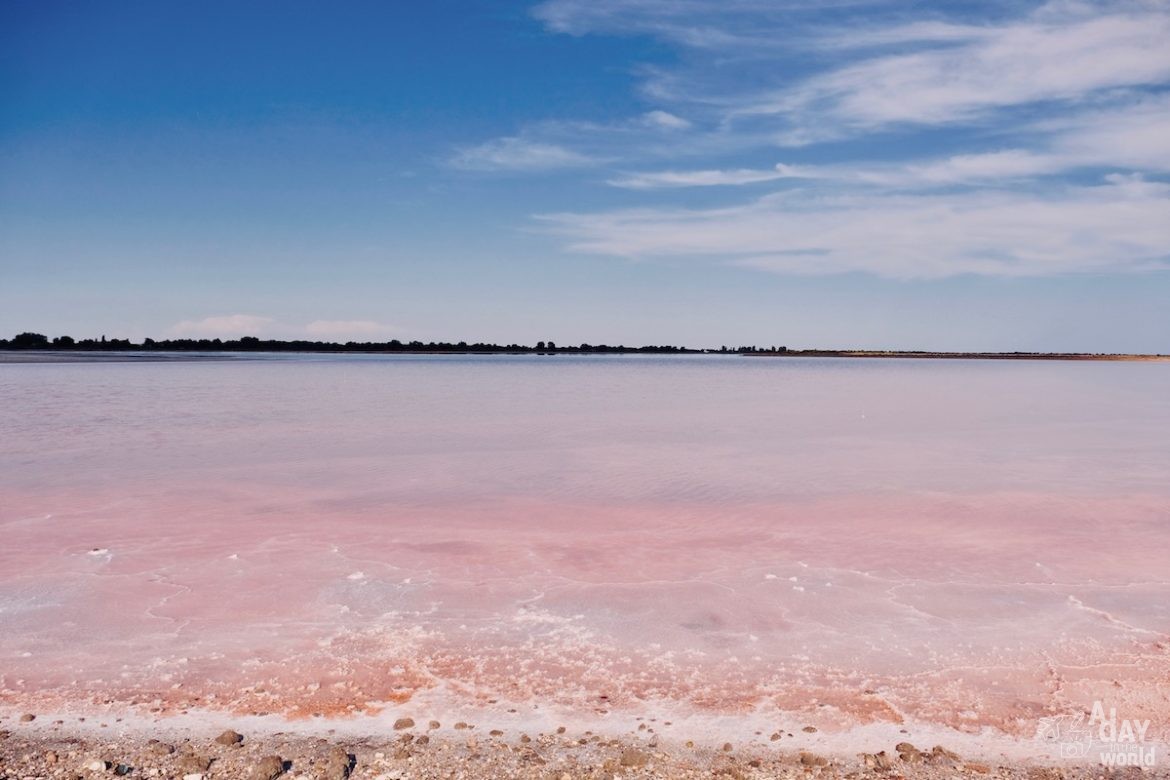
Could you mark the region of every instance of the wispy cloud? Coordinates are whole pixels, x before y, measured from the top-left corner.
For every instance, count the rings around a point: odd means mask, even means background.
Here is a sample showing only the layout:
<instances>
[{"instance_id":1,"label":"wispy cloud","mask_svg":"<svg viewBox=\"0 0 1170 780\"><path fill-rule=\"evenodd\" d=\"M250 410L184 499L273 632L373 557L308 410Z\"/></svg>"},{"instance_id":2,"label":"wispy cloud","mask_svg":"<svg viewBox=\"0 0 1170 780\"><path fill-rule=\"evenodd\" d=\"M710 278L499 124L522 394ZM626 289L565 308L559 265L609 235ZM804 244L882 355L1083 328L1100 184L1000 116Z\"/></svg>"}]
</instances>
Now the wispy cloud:
<instances>
[{"instance_id":1,"label":"wispy cloud","mask_svg":"<svg viewBox=\"0 0 1170 780\"><path fill-rule=\"evenodd\" d=\"M182 320L167 330L169 336L183 338L211 338L234 339L246 336L256 336L270 338L306 338L342 341L353 340L369 340L391 338L396 331L393 326L370 320L314 320L303 326L280 321L271 317L248 314L212 316L196 320Z\"/></svg>"},{"instance_id":2,"label":"wispy cloud","mask_svg":"<svg viewBox=\"0 0 1170 780\"><path fill-rule=\"evenodd\" d=\"M1170 169L1170 6L1160 0L1054 0L1044 3L915 9L882 0L790 0L548 0L535 7L534 15L557 35L649 35L679 50L678 58L640 66L640 94L654 109L621 120L551 119L522 128L522 138L595 163L582 187L602 182L648 199L642 208L545 215L538 220L575 251L647 259L695 259L783 273L866 272L900 279L960 274L1034 275L1164 268L1170 251L1168 186L1159 181ZM705 188L706 209L672 207L692 188ZM756 199L746 201L743 186L753 186Z\"/></svg>"},{"instance_id":3,"label":"wispy cloud","mask_svg":"<svg viewBox=\"0 0 1170 780\"><path fill-rule=\"evenodd\" d=\"M626 174L607 181L612 186L630 189L645 189L740 185L774 181L789 178L814 178L818 175L814 172L805 173L800 169L778 163L771 169L712 169L706 170L649 172Z\"/></svg>"},{"instance_id":4,"label":"wispy cloud","mask_svg":"<svg viewBox=\"0 0 1170 780\"><path fill-rule=\"evenodd\" d=\"M746 185L784 180L801 180L835 184L839 187L876 187L906 190L965 184L969 185L993 181L1001 185L1016 179L1025 179L1093 164L1099 164L1101 160L1016 149L923 160L902 164L839 164L812 166L793 166L778 164L772 169L740 169L644 172L628 174L607 181L610 185L628 189L656 189Z\"/></svg>"},{"instance_id":5,"label":"wispy cloud","mask_svg":"<svg viewBox=\"0 0 1170 780\"><path fill-rule=\"evenodd\" d=\"M551 31L575 35L640 33L655 36L689 50L678 64L643 66L643 93L665 105L624 120L598 122L585 119L552 118L522 128L521 133L460 150L451 161L458 167L479 170L545 171L610 163L628 167L631 161L740 152L754 148L799 147L898 128L979 123L1003 130L1002 124L1021 121L1005 112L1042 108L1050 115L1085 108L1086 101L1105 101L1121 107L1146 96L1140 90L1170 83L1170 8L1160 2L1091 3L1056 0L1010 17L997 5L998 14L981 20L951 21L941 17L906 21L906 11L879 0L830 4L809 2L772 3L761 0L619 0L602 4L580 0L549 0L533 10ZM835 26L827 24L824 11L832 5L849 9ZM617 177L622 187L651 184L636 177ZM673 130L666 138L646 130Z\"/></svg>"},{"instance_id":6,"label":"wispy cloud","mask_svg":"<svg viewBox=\"0 0 1170 780\"><path fill-rule=\"evenodd\" d=\"M777 34L803 18L807 23L815 14L834 9L887 4L873 0L609 0L605 3L586 0L546 0L533 8L533 15L555 32L578 36L587 34L650 35L690 48L702 50L736 48L742 49L746 45L774 45Z\"/></svg>"},{"instance_id":7,"label":"wispy cloud","mask_svg":"<svg viewBox=\"0 0 1170 780\"><path fill-rule=\"evenodd\" d=\"M1159 84L1170 78L1170 16L1163 12L1131 13L1081 17L1031 19L990 28L955 45L863 59L766 95L744 96L743 105L732 112L732 116L768 115L798 118L797 125L808 139L808 125L814 120L829 138L897 123L942 124L976 120L996 109L1041 102L1078 100L1101 90Z\"/></svg>"},{"instance_id":8,"label":"wispy cloud","mask_svg":"<svg viewBox=\"0 0 1170 780\"><path fill-rule=\"evenodd\" d=\"M965 184L1007 184L1019 180L1096 168L1156 174L1170 172L1170 93L1144 97L1128 97L1124 103L1071 112L1020 128L1033 142L1032 148L1010 148L933 158L923 157L900 163L860 162L798 166L779 163L772 169L717 169L626 173L607 181L610 185L632 189L648 189L751 184L789 179L817 180L842 184L911 188Z\"/></svg>"},{"instance_id":9,"label":"wispy cloud","mask_svg":"<svg viewBox=\"0 0 1170 780\"><path fill-rule=\"evenodd\" d=\"M245 314L234 314L207 317L199 320L184 320L177 323L169 329L169 334L178 337L213 338L238 338L244 336L256 336L265 334L274 326L275 320L268 317Z\"/></svg>"},{"instance_id":10,"label":"wispy cloud","mask_svg":"<svg viewBox=\"0 0 1170 780\"><path fill-rule=\"evenodd\" d=\"M639 33L654 36L690 50L690 55L677 66L646 68L648 95L723 108L726 117L771 115L808 126L799 120L815 117L858 130L899 122L937 123L963 121L992 109L1040 101L1075 100L1099 90L1160 84L1170 76L1170 13L1163 2L1098 3L1057 0L1008 16L1009 6L988 5L986 18L978 22L946 20L943 6L930 12L935 18L906 21L907 10L880 0L849 2L756 2L752 0L618 0L601 4L586 0L551 0L536 7L533 13L552 31L574 35ZM848 10L828 23L824 12L835 8ZM752 62L777 63L777 68L749 67Z\"/></svg>"},{"instance_id":11,"label":"wispy cloud","mask_svg":"<svg viewBox=\"0 0 1170 780\"><path fill-rule=\"evenodd\" d=\"M821 32L813 36L809 43L816 48L830 49L834 48L847 49L889 47L910 44L967 42L995 37L995 29L984 25L960 24L934 20L928 20L887 26L857 26Z\"/></svg>"},{"instance_id":12,"label":"wispy cloud","mask_svg":"<svg viewBox=\"0 0 1170 780\"><path fill-rule=\"evenodd\" d=\"M1149 171L1170 172L1170 93L1162 92L1155 95L1127 96L1123 102L1080 111L1062 113L1036 123L1025 129L1042 134L1049 152L1063 159L1070 165L1109 165Z\"/></svg>"},{"instance_id":13,"label":"wispy cloud","mask_svg":"<svg viewBox=\"0 0 1170 780\"><path fill-rule=\"evenodd\" d=\"M516 171L529 172L581 167L591 165L594 161L588 156L556 144L514 136L490 140L479 145L459 150L451 160L453 166L467 170L480 171Z\"/></svg>"},{"instance_id":14,"label":"wispy cloud","mask_svg":"<svg viewBox=\"0 0 1170 780\"><path fill-rule=\"evenodd\" d=\"M887 193L818 195L799 190L766 196L746 204L706 210L642 209L586 214L552 214L539 218L551 231L566 238L574 251L637 258L687 259L740 265L779 273L826 274L857 271L895 278L934 278L965 274L1031 276L1090 271L1133 271L1166 268L1170 255L1170 186L1135 177L1114 176L1095 186L1064 186L1048 192L979 191L893 195Z\"/></svg>"},{"instance_id":15,"label":"wispy cloud","mask_svg":"<svg viewBox=\"0 0 1170 780\"><path fill-rule=\"evenodd\" d=\"M452 167L466 170L539 173L601 165L626 157L645 154L653 145L665 143L677 146L680 135L694 126L687 118L659 109L654 109L619 121L599 122L580 120L547 120L526 126L519 135L496 138L477 145L458 149L450 160Z\"/></svg>"},{"instance_id":16,"label":"wispy cloud","mask_svg":"<svg viewBox=\"0 0 1170 780\"><path fill-rule=\"evenodd\" d=\"M685 119L665 111L661 110L653 110L642 115L642 121L648 125L671 129L685 129L691 127L692 123Z\"/></svg>"},{"instance_id":17,"label":"wispy cloud","mask_svg":"<svg viewBox=\"0 0 1170 780\"><path fill-rule=\"evenodd\" d=\"M391 326L376 321L362 320L316 320L306 325L304 330L306 334L312 337L333 340L356 340L371 339L390 336L396 330Z\"/></svg>"}]
</instances>

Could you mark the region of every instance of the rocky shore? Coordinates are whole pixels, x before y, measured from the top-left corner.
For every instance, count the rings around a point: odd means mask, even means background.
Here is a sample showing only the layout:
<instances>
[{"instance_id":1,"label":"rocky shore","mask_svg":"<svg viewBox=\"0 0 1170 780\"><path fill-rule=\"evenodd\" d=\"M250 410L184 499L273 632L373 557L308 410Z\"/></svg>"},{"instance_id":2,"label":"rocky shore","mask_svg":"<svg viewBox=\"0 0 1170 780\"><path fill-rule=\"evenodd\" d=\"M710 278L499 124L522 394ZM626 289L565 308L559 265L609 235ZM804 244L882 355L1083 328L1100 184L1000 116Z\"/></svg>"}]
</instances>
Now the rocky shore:
<instances>
[{"instance_id":1,"label":"rocky shore","mask_svg":"<svg viewBox=\"0 0 1170 780\"><path fill-rule=\"evenodd\" d=\"M476 724L400 719L385 734L359 738L338 736L325 730L319 736L283 732L244 734L228 729L216 734L185 733L160 727L157 735L102 734L62 720L36 723L38 717L30 713L0 720L0 780L97 780L101 778L173 778L177 780L344 780L348 778L378 780L501 778L556 780L639 778L794 778L912 780L964 779L1075 780L1094 778L1145 778L1168 776L1155 770L1001 764L969 760L942 746L925 746L902 742L882 751L845 757L730 744L712 748L660 740L652 726L619 740L586 732L575 734L562 727L548 733L511 733ZM776 733L771 742L782 743L784 734Z\"/></svg>"}]
</instances>

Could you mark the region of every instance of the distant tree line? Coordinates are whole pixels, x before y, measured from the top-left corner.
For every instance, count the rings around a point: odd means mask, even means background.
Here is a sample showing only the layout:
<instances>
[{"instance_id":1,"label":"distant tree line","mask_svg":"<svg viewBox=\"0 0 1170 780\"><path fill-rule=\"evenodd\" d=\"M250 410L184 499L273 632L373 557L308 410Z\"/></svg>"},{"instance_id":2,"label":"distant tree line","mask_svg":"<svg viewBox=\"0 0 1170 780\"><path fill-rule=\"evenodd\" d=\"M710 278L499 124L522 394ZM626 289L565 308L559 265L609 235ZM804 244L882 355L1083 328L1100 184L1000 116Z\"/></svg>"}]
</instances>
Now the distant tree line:
<instances>
[{"instance_id":1,"label":"distant tree line","mask_svg":"<svg viewBox=\"0 0 1170 780\"><path fill-rule=\"evenodd\" d=\"M139 344L126 339L89 338L75 339L69 336L59 336L51 339L40 333L23 332L10 339L0 339L0 349L13 350L232 352L422 353L544 354L575 353L625 354L630 353L657 354L689 354L716 351L666 345L628 346L584 343L570 346L560 346L552 341L538 341L535 346L515 344L502 345L489 343L400 341L374 342L327 342L303 340L274 340L248 336L237 339L158 339L146 338ZM724 347L719 352L748 351L743 347L733 350Z\"/></svg>"},{"instance_id":2,"label":"distant tree line","mask_svg":"<svg viewBox=\"0 0 1170 780\"><path fill-rule=\"evenodd\" d=\"M136 344L127 339L88 338L77 340L69 336L48 337L35 332L22 332L10 339L0 339L0 350L182 352L303 352L330 353L408 353L545 354L711 354L806 357L1001 359L1098 360L1133 359L1170 359L1170 355L1136 355L1101 353L967 352L943 352L916 350L790 349L784 346L761 347L754 345L722 346L718 349L698 349L669 345L623 346L582 344L563 347L552 341L538 341L535 346L515 344L502 345L489 343L400 341L376 342L328 342L301 340L268 340L250 336L237 339L146 339Z\"/></svg>"}]
</instances>

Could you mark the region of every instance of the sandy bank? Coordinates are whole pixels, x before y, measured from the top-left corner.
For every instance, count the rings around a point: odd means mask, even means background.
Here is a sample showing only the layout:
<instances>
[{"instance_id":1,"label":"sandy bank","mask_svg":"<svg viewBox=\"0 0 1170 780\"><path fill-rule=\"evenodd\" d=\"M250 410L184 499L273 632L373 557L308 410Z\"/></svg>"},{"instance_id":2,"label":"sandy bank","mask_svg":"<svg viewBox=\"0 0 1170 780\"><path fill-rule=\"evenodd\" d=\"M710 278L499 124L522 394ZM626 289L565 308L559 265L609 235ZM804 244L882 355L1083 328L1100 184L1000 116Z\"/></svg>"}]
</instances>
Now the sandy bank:
<instances>
[{"instance_id":1,"label":"sandy bank","mask_svg":"<svg viewBox=\"0 0 1170 780\"><path fill-rule=\"evenodd\" d=\"M827 755L796 749L796 734L770 734L771 747L731 744L712 747L662 738L649 723L631 736L618 738L560 728L533 734L494 728L489 724L445 723L402 718L375 735L340 734L327 723L319 723L319 732L238 732L208 724L195 728L176 727L164 720L150 727L113 717L57 719L29 714L0 716L0 778L181 778L185 780L270 780L277 778L403 780L410 778L528 778L543 780L573 780L577 778L876 778L912 780L947 778L1025 778L1029 780L1168 776L1159 770L1107 769L1097 766L1049 765L1007 760L998 762L965 757L943 746L899 742L873 754Z\"/></svg>"}]
</instances>

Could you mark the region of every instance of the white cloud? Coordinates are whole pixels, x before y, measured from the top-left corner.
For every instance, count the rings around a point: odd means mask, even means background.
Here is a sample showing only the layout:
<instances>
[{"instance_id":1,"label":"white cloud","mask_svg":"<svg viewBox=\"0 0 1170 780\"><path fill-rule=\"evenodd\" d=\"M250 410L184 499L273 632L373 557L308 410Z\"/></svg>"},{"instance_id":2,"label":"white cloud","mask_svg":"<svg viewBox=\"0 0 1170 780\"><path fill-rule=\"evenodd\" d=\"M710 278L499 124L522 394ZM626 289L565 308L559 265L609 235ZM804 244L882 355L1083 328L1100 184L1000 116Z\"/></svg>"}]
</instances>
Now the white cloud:
<instances>
[{"instance_id":1,"label":"white cloud","mask_svg":"<svg viewBox=\"0 0 1170 780\"><path fill-rule=\"evenodd\" d=\"M770 169L713 169L686 171L663 171L631 173L607 181L611 186L639 190L692 187L733 186L788 180L819 181L838 185L871 186L899 189L919 189L927 187L1023 179L1089 165L1103 164L1100 158L1080 158L1049 153L1038 153L1020 149L1008 149L992 152L962 155L897 164L842 164L811 166L794 166L781 163Z\"/></svg>"},{"instance_id":2,"label":"white cloud","mask_svg":"<svg viewBox=\"0 0 1170 780\"><path fill-rule=\"evenodd\" d=\"M1061 160L1051 155L1044 155L1018 149L1010 149L1001 151L953 156L940 161L906 166L904 173L909 182L936 183L942 184L971 182L990 179L997 180L1034 176L1060 170L1064 167Z\"/></svg>"},{"instance_id":3,"label":"white cloud","mask_svg":"<svg viewBox=\"0 0 1170 780\"><path fill-rule=\"evenodd\" d=\"M824 48L855 48L889 46L916 43L960 42L982 39L994 35L994 31L986 26L950 23L939 21L923 21L905 24L875 28L867 26L833 31L815 36L809 45Z\"/></svg>"},{"instance_id":4,"label":"white cloud","mask_svg":"<svg viewBox=\"0 0 1170 780\"><path fill-rule=\"evenodd\" d=\"M834 8L881 5L873 0L606 0L547 0L533 8L533 15L553 31L577 36L595 33L630 35L635 33L648 34L696 49L716 49L774 42L776 33L802 14L823 12Z\"/></svg>"},{"instance_id":5,"label":"white cloud","mask_svg":"<svg viewBox=\"0 0 1170 780\"><path fill-rule=\"evenodd\" d=\"M369 340L378 337L386 337L394 330L392 326L369 320L317 320L305 325L305 332L312 337L331 340Z\"/></svg>"},{"instance_id":6,"label":"white cloud","mask_svg":"<svg viewBox=\"0 0 1170 780\"><path fill-rule=\"evenodd\" d=\"M945 6L926 11L929 18L906 22L906 10L880 0L860 0L831 3L746 0L615 0L603 4L586 0L548 0L533 11L551 31L572 34L649 34L690 51L675 64L644 67L643 93L661 102L708 112L710 121L757 126L766 119L772 122L771 142L795 147L860 134L876 128L909 124L936 125L980 120L1003 109L1052 102L1073 103L1110 90L1163 85L1170 77L1170 9L1165 2L1136 0L1104 3L1055 1L1013 14L1012 5L989 6L982 21L947 21ZM849 12L834 14L831 27L824 12L834 6L847 6ZM735 127L724 140L744 136Z\"/></svg>"},{"instance_id":7,"label":"white cloud","mask_svg":"<svg viewBox=\"0 0 1170 780\"><path fill-rule=\"evenodd\" d=\"M168 330L170 334L177 337L215 338L235 338L261 335L271 328L275 321L267 317L243 314L213 316L198 320L185 320L177 323Z\"/></svg>"},{"instance_id":8,"label":"white cloud","mask_svg":"<svg viewBox=\"0 0 1170 780\"><path fill-rule=\"evenodd\" d=\"M934 278L965 274L1001 276L1036 276L1088 271L1131 271L1166 268L1170 252L1170 186L1134 177L1111 176L1106 183L1094 186L1066 186L1047 192L977 191L894 195L883 192L831 195L794 191L767 196L748 204L709 210L644 209L584 214L548 215L540 218L575 251L638 258L689 258L741 265L779 273L826 274L857 271L895 278Z\"/></svg>"},{"instance_id":9,"label":"white cloud","mask_svg":"<svg viewBox=\"0 0 1170 780\"><path fill-rule=\"evenodd\" d=\"M934 184L1006 183L1010 180L1065 173L1092 168L1158 173L1170 172L1170 95L1130 98L1122 104L1063 115L1058 119L1047 120L1032 128L1031 136L1039 135L1032 149L1017 148L952 156L937 160L926 159L898 166L843 166L805 169L805 174L895 186L920 186Z\"/></svg>"},{"instance_id":10,"label":"white cloud","mask_svg":"<svg viewBox=\"0 0 1170 780\"><path fill-rule=\"evenodd\" d=\"M814 138L829 138L894 123L940 124L975 120L996 109L1040 102L1077 100L1100 90L1160 84L1170 78L1170 16L1163 12L1131 12L1065 19L1028 19L991 28L959 44L863 59L766 95L744 97L744 104L732 112L734 116L771 115L796 119L796 128Z\"/></svg>"},{"instance_id":11,"label":"white cloud","mask_svg":"<svg viewBox=\"0 0 1170 780\"><path fill-rule=\"evenodd\" d=\"M522 128L518 135L493 139L478 145L461 149L449 160L452 166L466 170L523 172L536 173L593 166L613 162L622 157L639 157L651 154L654 148L678 150L690 135L693 125L689 120L668 111L658 109L607 122L575 120L548 120L530 124Z\"/></svg>"},{"instance_id":12,"label":"white cloud","mask_svg":"<svg viewBox=\"0 0 1170 780\"><path fill-rule=\"evenodd\" d=\"M590 157L557 144L515 136L492 139L477 146L462 149L450 160L453 166L467 170L490 171L541 171L588 166L595 162Z\"/></svg>"},{"instance_id":13,"label":"white cloud","mask_svg":"<svg viewBox=\"0 0 1170 780\"><path fill-rule=\"evenodd\" d=\"M307 337L326 340L374 340L390 338L395 327L371 320L315 320L303 326L282 323L270 317L244 314L235 314L209 317L199 320L183 320L168 329L168 335L175 337L234 339L246 336L259 336L267 338L302 338Z\"/></svg>"},{"instance_id":14,"label":"white cloud","mask_svg":"<svg viewBox=\"0 0 1170 780\"><path fill-rule=\"evenodd\" d=\"M816 174L806 174L794 167L780 164L771 169L743 169L645 172L629 174L607 181L612 186L630 189L649 189L753 184L791 178L810 178Z\"/></svg>"},{"instance_id":15,"label":"white cloud","mask_svg":"<svg viewBox=\"0 0 1170 780\"><path fill-rule=\"evenodd\" d=\"M1037 129L1051 134L1052 153L1081 165L1103 165L1124 166L1151 171L1170 172L1170 94L1132 98L1122 105L1109 106L1062 116L1040 123Z\"/></svg>"},{"instance_id":16,"label":"white cloud","mask_svg":"<svg viewBox=\"0 0 1170 780\"><path fill-rule=\"evenodd\" d=\"M842 184L906 188L994 183L1001 186L1034 178L1093 168L1113 169L1117 173L1135 171L1155 174L1170 172L1170 95L1127 97L1110 105L1071 113L1031 125L1024 133L1033 140L1033 149L1009 148L894 163L861 162L807 166L777 164L774 169L713 169L630 173L608 180L610 185L631 189L646 189L749 184L790 179L818 180Z\"/></svg>"},{"instance_id":17,"label":"white cloud","mask_svg":"<svg viewBox=\"0 0 1170 780\"><path fill-rule=\"evenodd\" d=\"M665 111L659 110L655 110L643 114L643 121L649 125L670 129L685 129L691 127L692 123L685 119Z\"/></svg>"},{"instance_id":18,"label":"white cloud","mask_svg":"<svg viewBox=\"0 0 1170 780\"><path fill-rule=\"evenodd\" d=\"M1170 250L1169 187L1152 179L1170 172L1170 3L1159 0L1056 0L1037 6L1002 4L956 10L944 5L911 12L902 4L862 0L846 13L825 14L826 3L809 1L731 0L547 0L534 13L555 33L652 35L682 50L672 62L641 67L641 93L656 110L611 123L547 121L521 133L621 168L603 178L611 186L654 193L660 203L676 188L762 186L774 192L753 201L703 209L649 208L550 215L537 218L573 250L634 258L693 259L784 273L862 272L900 278L977 274L1011 276L1166 268ZM773 167L780 146L804 147L844 140L835 150L792 149ZM1106 177L1087 187L1084 176ZM704 197L717 203L718 189Z\"/></svg>"}]
</instances>

